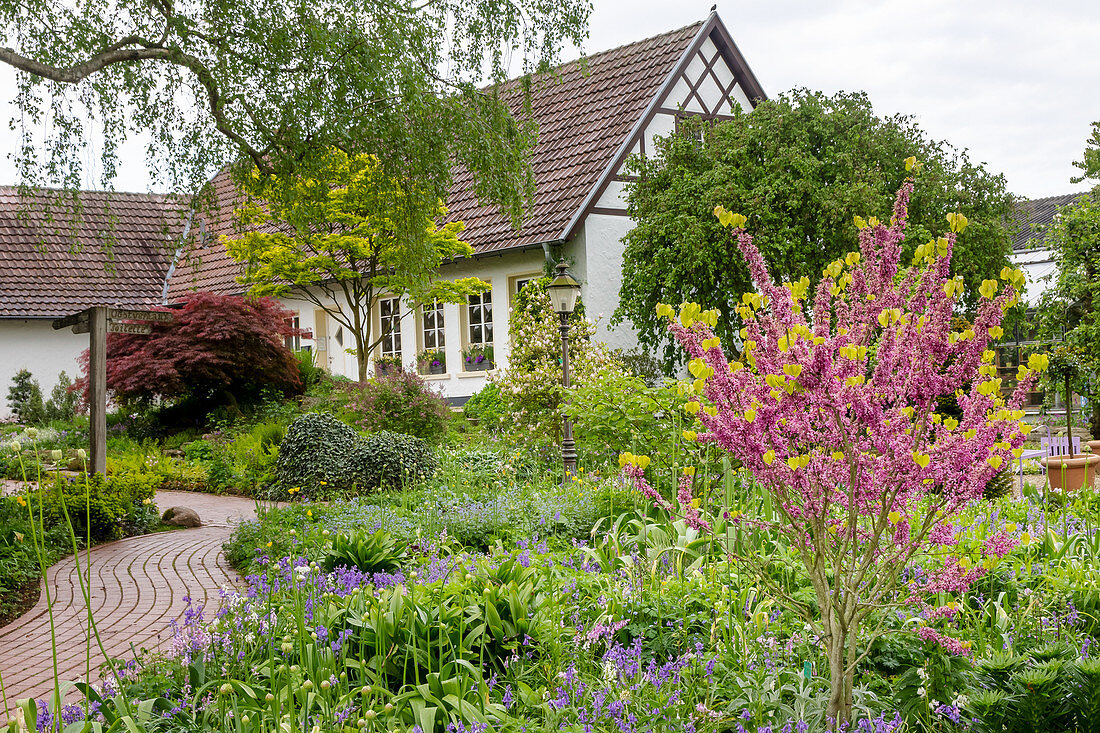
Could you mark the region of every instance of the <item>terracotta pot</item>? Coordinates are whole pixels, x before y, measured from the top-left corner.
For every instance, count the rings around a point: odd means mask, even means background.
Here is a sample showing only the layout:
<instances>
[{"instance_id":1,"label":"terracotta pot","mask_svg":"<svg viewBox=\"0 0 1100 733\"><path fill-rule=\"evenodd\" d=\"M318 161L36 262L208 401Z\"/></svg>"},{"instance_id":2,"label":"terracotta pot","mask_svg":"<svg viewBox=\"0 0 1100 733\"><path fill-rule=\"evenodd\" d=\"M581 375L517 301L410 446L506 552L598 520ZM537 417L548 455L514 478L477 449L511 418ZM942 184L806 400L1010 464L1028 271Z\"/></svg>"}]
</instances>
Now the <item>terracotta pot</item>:
<instances>
[{"instance_id":1,"label":"terracotta pot","mask_svg":"<svg viewBox=\"0 0 1100 733\"><path fill-rule=\"evenodd\" d=\"M1071 458L1063 456L1048 457L1040 459L1040 464L1047 468L1047 474L1050 487L1055 490L1076 491L1084 485L1091 487L1095 476L1095 465L1100 462L1100 455L1086 455L1082 454Z\"/></svg>"},{"instance_id":2,"label":"terracotta pot","mask_svg":"<svg viewBox=\"0 0 1100 733\"><path fill-rule=\"evenodd\" d=\"M1091 440L1086 443L1089 447L1092 454L1100 456L1100 440Z\"/></svg>"}]
</instances>

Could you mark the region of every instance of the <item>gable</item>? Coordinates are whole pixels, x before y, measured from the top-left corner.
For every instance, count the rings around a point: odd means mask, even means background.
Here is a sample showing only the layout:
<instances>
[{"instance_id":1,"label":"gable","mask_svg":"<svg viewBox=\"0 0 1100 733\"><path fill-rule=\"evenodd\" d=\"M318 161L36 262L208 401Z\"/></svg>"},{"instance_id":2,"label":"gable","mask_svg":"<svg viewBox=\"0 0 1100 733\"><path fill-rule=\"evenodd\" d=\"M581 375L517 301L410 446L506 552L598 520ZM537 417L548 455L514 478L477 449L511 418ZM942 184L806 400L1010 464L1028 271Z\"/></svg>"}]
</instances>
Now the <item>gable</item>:
<instances>
[{"instance_id":1,"label":"gable","mask_svg":"<svg viewBox=\"0 0 1100 733\"><path fill-rule=\"evenodd\" d=\"M749 111L767 96L717 14L713 13L702 26L643 114L581 209L576 214L566 231L567 238L573 238L587 213L622 215L626 212L625 184L634 178L628 171L628 161L633 156L644 158L652 156L656 147L655 140L676 131L678 118L689 116L698 116L708 120L730 119L736 105Z\"/></svg>"}]
</instances>

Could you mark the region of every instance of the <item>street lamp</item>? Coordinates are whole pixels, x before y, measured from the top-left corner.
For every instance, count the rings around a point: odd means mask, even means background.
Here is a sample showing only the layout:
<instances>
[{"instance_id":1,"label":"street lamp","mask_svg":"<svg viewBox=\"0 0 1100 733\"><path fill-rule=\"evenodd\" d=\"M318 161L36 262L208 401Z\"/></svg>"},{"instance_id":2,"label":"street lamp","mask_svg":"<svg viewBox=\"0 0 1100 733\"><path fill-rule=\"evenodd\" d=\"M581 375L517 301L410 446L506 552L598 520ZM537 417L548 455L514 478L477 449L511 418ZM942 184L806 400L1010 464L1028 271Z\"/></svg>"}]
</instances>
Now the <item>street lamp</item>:
<instances>
[{"instance_id":1,"label":"street lamp","mask_svg":"<svg viewBox=\"0 0 1100 733\"><path fill-rule=\"evenodd\" d=\"M563 258L556 266L556 276L547 289L551 297L553 309L559 314L561 321L563 386L566 391L570 386L568 351L569 315L574 311L580 291L580 284L567 272L567 265ZM563 415L563 426L562 456L565 482L577 473L577 454L573 438L572 425L568 415Z\"/></svg>"}]
</instances>

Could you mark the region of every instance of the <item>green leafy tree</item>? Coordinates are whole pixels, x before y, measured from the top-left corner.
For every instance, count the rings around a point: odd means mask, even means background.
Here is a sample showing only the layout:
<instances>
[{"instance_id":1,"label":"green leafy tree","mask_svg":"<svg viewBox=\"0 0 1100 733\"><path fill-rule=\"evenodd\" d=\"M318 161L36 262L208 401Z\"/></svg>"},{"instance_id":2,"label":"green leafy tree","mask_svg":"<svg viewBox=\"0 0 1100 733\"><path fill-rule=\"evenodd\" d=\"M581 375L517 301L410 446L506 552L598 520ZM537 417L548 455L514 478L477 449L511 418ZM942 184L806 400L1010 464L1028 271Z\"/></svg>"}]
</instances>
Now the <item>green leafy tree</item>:
<instances>
[{"instance_id":1,"label":"green leafy tree","mask_svg":"<svg viewBox=\"0 0 1100 733\"><path fill-rule=\"evenodd\" d=\"M332 0L288 3L281 0L127 0L123 2L28 0L0 4L0 61L18 69L15 126L22 131L22 142L12 145L22 176L30 182L55 181L79 188L89 149L98 149L102 181L107 186L118 171L120 145L132 132L147 131L152 173L178 191L197 191L213 170L242 159L241 176L253 166L270 175L297 168L307 152L337 147L376 155L388 176L412 182L407 221L412 221L425 204L445 196L455 162L472 172L476 193L518 219L535 188L528 160L533 140L534 122L514 116L495 90L480 89L482 81L499 82L516 70L534 73L557 64L559 48L585 39L591 0L430 0Z\"/></svg>"},{"instance_id":2,"label":"green leafy tree","mask_svg":"<svg viewBox=\"0 0 1100 733\"><path fill-rule=\"evenodd\" d=\"M946 143L930 141L909 116L877 117L865 93L829 95L797 89L715 125L686 120L680 131L659 142L657 155L633 163L640 178L630 187L630 211L638 226L627 236L619 305L612 322L632 321L643 343L657 353L663 345L667 369L678 358L654 310L658 303L698 302L704 309L717 308L731 317L720 321L718 336L733 344L742 325L733 315L742 295L754 287L729 229L723 229L712 212L718 203L737 211L752 211L751 228L772 274L778 278L794 281L809 273L811 277L858 244L853 215L889 217L895 192L907 175L905 160L913 155L920 163L919 184L912 198L904 256L944 228L943 211L964 213L971 223L953 251L952 274L961 275L968 287L963 306L972 310L981 281L996 277L1011 253L1013 200L1001 175L994 175Z\"/></svg>"},{"instance_id":3,"label":"green leafy tree","mask_svg":"<svg viewBox=\"0 0 1100 733\"><path fill-rule=\"evenodd\" d=\"M1096 349L1100 341L1100 197L1095 189L1092 195L1083 197L1076 203L1062 208L1048 232L1046 241L1051 250L1056 267L1051 286L1040 300L1039 317L1043 334L1055 339L1064 329L1067 352L1075 355L1077 369L1071 381L1073 390L1089 398L1089 419L1092 436L1100 436L1100 350ZM1064 384L1051 384L1052 389L1061 393Z\"/></svg>"},{"instance_id":4,"label":"green leafy tree","mask_svg":"<svg viewBox=\"0 0 1100 733\"><path fill-rule=\"evenodd\" d=\"M253 296L297 296L322 309L354 336L359 380L366 381L370 354L386 334L374 332L371 314L381 297L400 297L413 307L433 301L464 302L468 295L489 289L489 284L478 279L439 280L435 277L443 261L474 254L471 246L457 238L464 226L459 221L437 226L447 211L438 199L420 210L418 227L407 230L394 224L394 212L409 211L409 186L388 175L377 157L366 154L349 156L339 149L330 149L305 168L310 172L271 176L257 173L243 183L249 198L236 212L243 234L237 237L222 237L231 257L247 266L240 280Z\"/></svg>"}]
</instances>

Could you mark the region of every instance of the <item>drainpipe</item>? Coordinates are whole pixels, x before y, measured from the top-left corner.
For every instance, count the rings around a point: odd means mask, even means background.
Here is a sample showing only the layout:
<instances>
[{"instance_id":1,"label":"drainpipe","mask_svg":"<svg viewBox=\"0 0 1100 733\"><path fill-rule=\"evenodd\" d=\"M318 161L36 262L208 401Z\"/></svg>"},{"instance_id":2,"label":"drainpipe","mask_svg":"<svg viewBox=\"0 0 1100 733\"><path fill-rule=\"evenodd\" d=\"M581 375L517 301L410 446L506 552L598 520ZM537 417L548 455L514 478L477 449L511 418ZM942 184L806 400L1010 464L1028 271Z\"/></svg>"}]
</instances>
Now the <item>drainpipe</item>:
<instances>
[{"instance_id":1,"label":"drainpipe","mask_svg":"<svg viewBox=\"0 0 1100 733\"><path fill-rule=\"evenodd\" d=\"M188 218L183 231L179 239L179 243L175 251L165 277L162 292L161 305L167 305L170 280L176 268L178 260L181 255L190 231L194 215L194 209L188 211Z\"/></svg>"}]
</instances>

